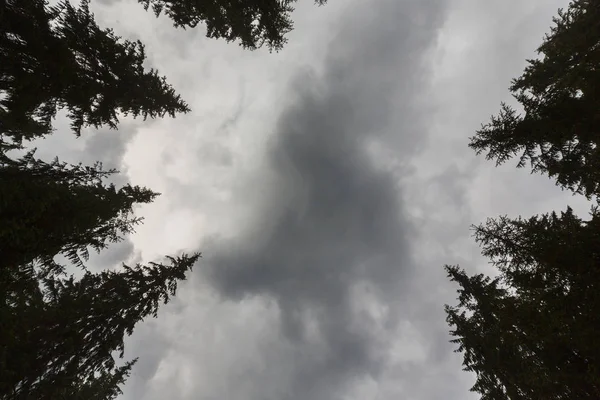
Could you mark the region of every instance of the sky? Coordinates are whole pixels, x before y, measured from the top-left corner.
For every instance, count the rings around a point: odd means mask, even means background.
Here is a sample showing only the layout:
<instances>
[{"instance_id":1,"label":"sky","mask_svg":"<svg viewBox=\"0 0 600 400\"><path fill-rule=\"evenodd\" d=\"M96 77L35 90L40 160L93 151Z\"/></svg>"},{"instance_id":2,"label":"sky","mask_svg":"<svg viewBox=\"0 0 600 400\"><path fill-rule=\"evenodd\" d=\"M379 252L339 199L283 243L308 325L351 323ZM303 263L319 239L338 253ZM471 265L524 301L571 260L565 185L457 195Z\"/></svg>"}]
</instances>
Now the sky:
<instances>
[{"instance_id":1,"label":"sky","mask_svg":"<svg viewBox=\"0 0 600 400\"><path fill-rule=\"evenodd\" d=\"M322 8L302 0L294 13L295 28L282 52L246 51L239 46L205 38L203 28L176 30L168 19L145 13L135 0L96 0L91 6L101 26L113 28L118 35L145 42L149 67L157 68L192 107L191 114L152 121L124 119L118 130L87 131L78 140L69 134L66 121L57 119L57 133L36 144L43 159L59 155L63 161L90 163L97 160L122 171L116 182L143 185L163 194L153 203L137 209L145 221L135 234L92 259L93 268L112 268L123 262L146 262L182 252L202 251L203 256L172 302L160 309L159 317L140 324L126 343L126 358L140 357L120 399L221 400L452 400L477 398L468 392L474 377L462 371L460 354L453 353L442 305L456 303L456 290L443 273L443 264L459 264L470 272L493 273L471 236L469 226L499 215L524 216L572 207L584 214L587 203L558 189L549 179L515 168L516 161L497 168L467 147L469 137L506 101L512 102L507 88L535 53L558 8L567 6L567 0L494 1L458 0L332 0Z\"/></svg>"}]
</instances>

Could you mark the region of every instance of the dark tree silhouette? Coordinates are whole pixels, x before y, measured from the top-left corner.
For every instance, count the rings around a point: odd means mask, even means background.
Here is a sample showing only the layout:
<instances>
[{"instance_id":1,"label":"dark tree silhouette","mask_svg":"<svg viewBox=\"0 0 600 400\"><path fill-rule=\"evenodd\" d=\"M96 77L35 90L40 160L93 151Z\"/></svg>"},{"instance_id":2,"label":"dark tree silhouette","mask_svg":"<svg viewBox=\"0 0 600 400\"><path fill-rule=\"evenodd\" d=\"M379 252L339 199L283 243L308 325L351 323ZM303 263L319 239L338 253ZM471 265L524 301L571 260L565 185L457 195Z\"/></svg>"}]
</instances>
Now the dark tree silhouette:
<instances>
[{"instance_id":1,"label":"dark tree silhouette","mask_svg":"<svg viewBox=\"0 0 600 400\"><path fill-rule=\"evenodd\" d=\"M505 218L493 219L475 228L475 237L482 246L483 253L501 273L493 279L480 274L471 277L454 265L445 267L451 280L459 284L459 304L455 307L446 306L448 321L452 328L453 342L459 345L458 351L463 352L465 369L477 373L477 381L472 390L481 394L484 400L513 399L600 399L600 347L597 343L597 336L600 329L600 213L594 208L589 221L581 221L570 208L558 215L554 213L533 217L527 220Z\"/></svg>"},{"instance_id":2,"label":"dark tree silhouette","mask_svg":"<svg viewBox=\"0 0 600 400\"><path fill-rule=\"evenodd\" d=\"M123 235L131 233L141 219L133 216L133 204L150 203L158 194L144 188L128 185L118 189L113 184L105 185L102 180L117 172L113 170L104 171L100 162L93 166L68 165L57 160L49 163L36 159L33 150L16 161L0 153L0 239L2 254L0 269L15 268L35 262L45 275L60 273L65 269L53 260L57 253L65 257L80 268L88 257L88 247L99 252L109 244L120 241Z\"/></svg>"},{"instance_id":3,"label":"dark tree silhouette","mask_svg":"<svg viewBox=\"0 0 600 400\"><path fill-rule=\"evenodd\" d=\"M119 188L103 183L115 170L104 171L100 162L92 166L67 165L56 160L50 163L35 159L33 151L16 160L10 150L24 149L23 142L52 133L52 120L59 109L66 108L74 131L78 134L83 126L117 126L119 113L145 117L159 117L187 111L187 106L156 71L145 72L142 65L145 58L142 43L121 41L111 31L98 29L85 1L77 8L64 1L51 8L42 0L12 1L0 1L0 255L0 376L0 399L111 399L117 396L133 364L116 365L111 352L122 348L124 335L131 333L134 325L148 315L155 315L160 302L166 302L176 289L176 280L182 280L200 254L169 259L170 263L160 263L93 274L84 267L90 250L100 251L130 233L141 220L133 215L134 204L151 202L157 194L145 188L129 185ZM58 255L84 270L83 279L68 278Z\"/></svg>"},{"instance_id":4,"label":"dark tree silhouette","mask_svg":"<svg viewBox=\"0 0 600 400\"><path fill-rule=\"evenodd\" d=\"M514 80L510 89L525 111L521 114L504 103L501 112L471 138L470 146L479 153L486 152L488 159L492 159L501 164L518 155L520 168L530 163L533 171L546 174L556 179L559 186L590 197L600 193L600 151L599 145L600 107L600 2L592 0L576 0L571 2L566 11L560 10L553 27L538 50L542 58L530 61L522 76Z\"/></svg>"},{"instance_id":5,"label":"dark tree silhouette","mask_svg":"<svg viewBox=\"0 0 600 400\"><path fill-rule=\"evenodd\" d=\"M154 118L189 111L188 106L156 70L146 71L143 66L145 55L143 43L122 40L109 29L99 28L88 8L88 0L83 0L78 8L64 0L54 7L48 6L45 0L32 0L12 1L2 0L0 7L0 95L0 133L19 143L24 139L31 139L52 133L51 121L59 109L66 108L73 129L78 135L85 126L99 127L105 125L116 129L119 114Z\"/></svg>"},{"instance_id":6,"label":"dark tree silhouette","mask_svg":"<svg viewBox=\"0 0 600 400\"><path fill-rule=\"evenodd\" d=\"M177 288L177 281L185 279L185 274L198 259L199 254L185 255L175 258L170 258L168 263L152 263L147 266L137 265L133 267L123 266L122 270L110 270L94 274L88 271L79 281L74 278L58 279L53 276L42 279L40 284L32 269L13 270L5 269L0 270L0 287L4 301L0 302L0 312L3 328L0 332L0 368L2 375L0 382L0 399L113 399L121 392L119 386L125 381L135 360L117 366L113 355L113 351L120 351L123 358L124 337L131 334L135 325L149 315L156 317L160 303L167 303Z\"/></svg>"},{"instance_id":7,"label":"dark tree silhouette","mask_svg":"<svg viewBox=\"0 0 600 400\"><path fill-rule=\"evenodd\" d=\"M133 217L133 205L151 202L157 194L147 189L128 185L118 189L112 184L104 184L103 180L116 171L104 171L99 164L89 167L61 164L58 160L48 163L35 159L32 151L15 161L4 154L0 154L0 267L0 365L0 398L5 399L111 399L120 393L120 386L128 377L133 361L117 367L112 355L115 350L123 350L123 336L131 334L135 324L148 316L156 316L159 303L166 303L175 292L177 281L185 279L185 274L199 258L199 253L169 259L169 263L154 263L92 273L85 266L89 250L100 251L130 232L141 219ZM56 261L59 254L84 271L82 279L65 276L65 266Z\"/></svg>"},{"instance_id":8,"label":"dark tree silhouette","mask_svg":"<svg viewBox=\"0 0 600 400\"><path fill-rule=\"evenodd\" d=\"M229 42L238 40L243 47L249 49L256 49L266 44L269 50L278 50L282 49L287 40L284 36L292 30L293 24L290 14L294 10L292 5L297 0L233 0L229 1L207 0L138 0L147 9L151 8L157 16L164 13L173 20L175 27L195 27L202 22L206 25L207 37L216 38L223 38ZM314 0L316 4L323 5L327 0Z\"/></svg>"}]
</instances>

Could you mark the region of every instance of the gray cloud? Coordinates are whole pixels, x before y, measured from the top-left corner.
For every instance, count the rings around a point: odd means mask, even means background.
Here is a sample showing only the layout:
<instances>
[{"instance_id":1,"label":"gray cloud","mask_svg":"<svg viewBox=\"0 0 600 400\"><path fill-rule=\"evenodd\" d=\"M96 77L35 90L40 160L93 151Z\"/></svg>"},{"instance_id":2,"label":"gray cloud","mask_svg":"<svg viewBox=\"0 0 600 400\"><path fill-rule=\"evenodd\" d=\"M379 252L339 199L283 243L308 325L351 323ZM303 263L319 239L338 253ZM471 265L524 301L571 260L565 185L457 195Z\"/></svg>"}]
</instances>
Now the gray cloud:
<instances>
[{"instance_id":1,"label":"gray cloud","mask_svg":"<svg viewBox=\"0 0 600 400\"><path fill-rule=\"evenodd\" d=\"M152 378L156 373L161 360L164 356L164 350L170 346L165 339L157 333L155 327L156 324L153 320L137 329L136 334L136 341L128 345L127 351L133 354L143 354L143 358L138 361L132 371L132 375L128 380L127 391L129 396L136 399L148 398L146 382ZM129 361L128 357L124 358Z\"/></svg>"},{"instance_id":2,"label":"gray cloud","mask_svg":"<svg viewBox=\"0 0 600 400\"><path fill-rule=\"evenodd\" d=\"M128 129L127 122L123 122L119 130L115 130L103 129L99 131L90 132L85 144L85 153L90 160L97 160L102 161L108 168L120 168L127 144L131 138L133 129Z\"/></svg>"},{"instance_id":3,"label":"gray cloud","mask_svg":"<svg viewBox=\"0 0 600 400\"><path fill-rule=\"evenodd\" d=\"M114 268L119 266L123 263L129 263L134 253L134 246L127 236L120 242L110 244L108 248L98 253L90 253L90 259L89 266L94 270L103 270L107 268Z\"/></svg>"},{"instance_id":4,"label":"gray cloud","mask_svg":"<svg viewBox=\"0 0 600 400\"><path fill-rule=\"evenodd\" d=\"M410 279L412 260L410 246L413 229L402 212L402 202L395 175L378 168L367 150L369 144L378 143L393 147L398 159L410 157L426 134L426 121L418 101L426 90L427 71L423 69L423 53L433 42L445 11L440 1L383 1L366 5L342 20L339 34L331 43L324 75L302 74L291 83L289 104L280 117L269 153L270 166L278 175L268 209L264 211L253 234L233 240L213 242L205 247L207 275L223 296L238 299L253 295L273 297L281 311L281 331L295 350L270 367L286 369L281 363L293 365L283 398L296 399L324 399L341 398L347 386L366 376L377 376L389 360L384 338L371 327L372 321L357 309L353 290L363 283L383 302L402 299L403 281ZM392 121L405 121L399 128L391 128ZM391 318L388 329L396 328Z\"/></svg>"}]
</instances>

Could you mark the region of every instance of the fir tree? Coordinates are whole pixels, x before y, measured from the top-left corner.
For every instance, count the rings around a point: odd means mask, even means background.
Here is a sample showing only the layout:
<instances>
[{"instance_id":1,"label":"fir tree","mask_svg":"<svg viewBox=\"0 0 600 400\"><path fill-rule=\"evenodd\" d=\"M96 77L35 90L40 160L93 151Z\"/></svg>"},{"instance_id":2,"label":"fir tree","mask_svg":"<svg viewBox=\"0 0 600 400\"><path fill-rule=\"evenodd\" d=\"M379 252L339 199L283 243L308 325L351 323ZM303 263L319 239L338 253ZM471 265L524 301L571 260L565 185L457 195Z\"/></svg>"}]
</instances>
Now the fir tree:
<instances>
[{"instance_id":1,"label":"fir tree","mask_svg":"<svg viewBox=\"0 0 600 400\"><path fill-rule=\"evenodd\" d=\"M199 258L199 254L185 255L175 258L169 257L169 263L151 263L147 266L124 267L120 271L110 270L95 274L88 272L79 280L70 279L45 278L41 287L36 278L29 276L29 286L24 290L25 276L7 276L7 270L1 271L0 288L6 299L0 303L1 322L9 328L0 330L0 368L3 372L0 387L0 398L47 399L114 399L121 391L119 387L127 378L135 360L118 367L112 353L118 350L122 359L124 347L124 337L131 334L135 325L148 316L156 317L159 305L167 302L176 291L177 281L185 279L185 275Z\"/></svg>"},{"instance_id":2,"label":"fir tree","mask_svg":"<svg viewBox=\"0 0 600 400\"><path fill-rule=\"evenodd\" d=\"M207 37L216 38L223 38L229 42L238 40L243 47L249 49L256 49L266 44L269 50L280 50L287 40L284 36L292 30L293 24L290 15L293 10L292 4L297 0L235 0L226 2L211 0L138 0L147 9L151 8L157 16L163 12L172 19L176 27L196 27L201 21L206 25ZM323 5L327 0L315 0L315 3Z\"/></svg>"},{"instance_id":3,"label":"fir tree","mask_svg":"<svg viewBox=\"0 0 600 400\"><path fill-rule=\"evenodd\" d=\"M522 76L514 80L510 89L524 110L523 115L504 103L500 115L492 117L491 122L485 125L471 138L470 147L479 153L487 151L487 158L495 160L499 165L518 155L520 168L530 163L533 171L543 173L556 179L559 186L590 197L600 194L600 152L598 134L600 123L600 43L600 2L589 0L576 0L571 2L566 11L560 10L550 31L537 51L542 54L542 59L530 60Z\"/></svg>"},{"instance_id":4,"label":"fir tree","mask_svg":"<svg viewBox=\"0 0 600 400\"><path fill-rule=\"evenodd\" d=\"M99 28L88 8L89 0L83 0L77 8L66 0L61 1L58 5L50 7L45 0L24 0L20 1L2 1L0 7L0 94L0 133L19 143L24 139L30 139L52 133L51 121L59 109L66 108L74 131L79 134L84 126L100 127L105 125L116 129L119 114L156 118L188 111L188 106L156 70L146 71L143 66L145 55L143 43L119 39L110 29Z\"/></svg>"},{"instance_id":5,"label":"fir tree","mask_svg":"<svg viewBox=\"0 0 600 400\"><path fill-rule=\"evenodd\" d=\"M49 163L34 158L34 151L30 151L23 157L14 161L0 151L0 248L3 256L0 262L0 269L13 269L36 262L45 275L60 273L64 268L53 260L56 255L63 255L80 268L88 257L88 248L99 252L109 244L120 241L123 235L132 233L134 228L142 220L133 216L133 204L150 203L158 194L144 188L128 185L118 189L113 184L105 185L102 180L117 172L113 170L104 171L100 162L93 166L69 165L55 160Z\"/></svg>"},{"instance_id":6,"label":"fir tree","mask_svg":"<svg viewBox=\"0 0 600 400\"><path fill-rule=\"evenodd\" d=\"M140 219L133 216L133 205L151 202L157 194L147 189L128 185L119 189L103 182L114 170L104 171L99 163L91 167L61 163L57 160L48 163L35 159L33 150L15 161L0 150L0 251L3 257L0 263L0 381L0 399L112 399L117 396L135 361L118 366L112 356L114 350L123 350L123 337L132 333L134 325L147 316L155 316L160 303L166 303L175 292L177 281L185 279L185 274L198 259L199 254L169 258L169 263L153 263L93 274L85 267L89 249L99 251L131 232ZM65 267L55 260L60 254L84 270L84 278L65 277Z\"/></svg>"},{"instance_id":7,"label":"fir tree","mask_svg":"<svg viewBox=\"0 0 600 400\"><path fill-rule=\"evenodd\" d=\"M527 220L502 218L493 219L475 228L475 237L482 246L483 253L501 273L497 278L491 279L480 274L470 277L456 266L446 266L450 279L459 284L459 304L455 307L446 306L449 323L452 327L453 342L459 344L458 351L463 352L465 369L477 373L477 381L472 390L482 395L481 399L600 399L600 348L597 344L597 334L600 330L600 213L594 208L589 221L581 221L570 208L559 215L555 213L534 217Z\"/></svg>"}]
</instances>

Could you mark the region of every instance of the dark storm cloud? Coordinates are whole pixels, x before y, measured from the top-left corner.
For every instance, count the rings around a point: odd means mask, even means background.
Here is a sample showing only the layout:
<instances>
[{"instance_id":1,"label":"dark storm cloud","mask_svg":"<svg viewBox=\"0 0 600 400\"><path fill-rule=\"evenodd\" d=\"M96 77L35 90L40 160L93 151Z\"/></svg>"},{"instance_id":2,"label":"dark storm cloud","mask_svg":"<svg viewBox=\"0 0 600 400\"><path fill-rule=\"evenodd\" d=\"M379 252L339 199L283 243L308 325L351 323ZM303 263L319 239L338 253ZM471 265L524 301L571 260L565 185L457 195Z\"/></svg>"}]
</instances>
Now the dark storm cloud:
<instances>
[{"instance_id":1,"label":"dark storm cloud","mask_svg":"<svg viewBox=\"0 0 600 400\"><path fill-rule=\"evenodd\" d=\"M444 10L439 1L388 1L365 3L341 21L343 25L330 45L325 72L321 78L307 73L299 75L290 87L290 104L283 112L276 127L277 131L269 155L272 169L280 176L267 211L263 214L253 235L204 247L209 278L225 297L240 298L249 295L264 295L274 298L280 306L282 329L286 339L296 347L296 355L287 361L294 364L287 399L336 399L355 377L377 374L386 362L385 349L366 318L355 311L351 290L356 284L365 283L383 300L401 297L402 281L409 278L412 263L409 246L412 229L402 212L401 197L393 175L375 167L366 150L368 143L379 142L393 149L398 158L409 158L426 132L426 122L416 100L427 90L422 58L425 50L433 44ZM310 332L315 325L319 339L316 345ZM406 121L405 125L390 127L392 121Z\"/></svg>"}]
</instances>

